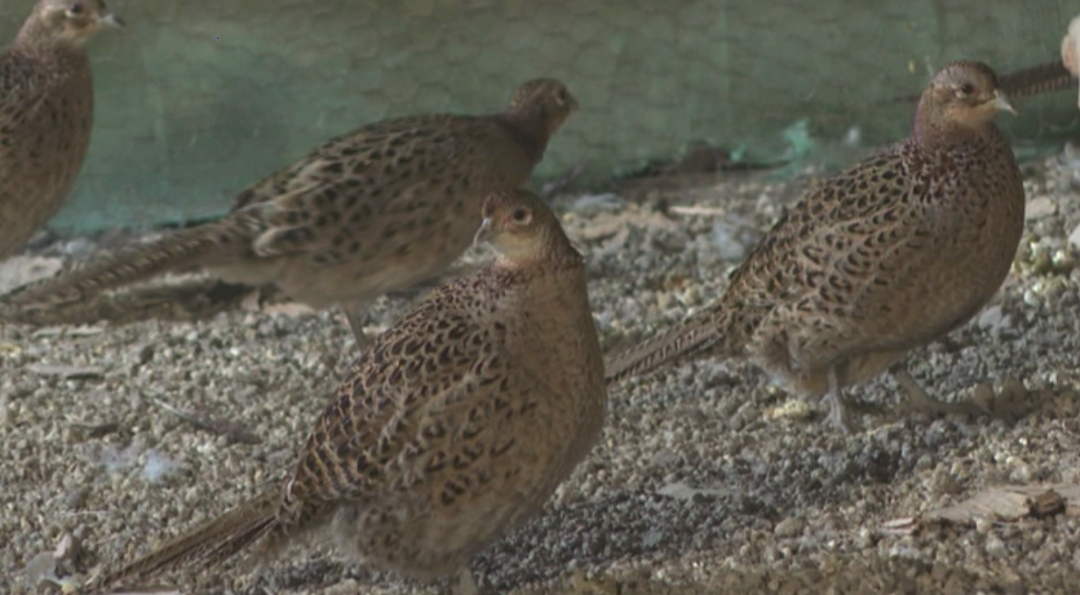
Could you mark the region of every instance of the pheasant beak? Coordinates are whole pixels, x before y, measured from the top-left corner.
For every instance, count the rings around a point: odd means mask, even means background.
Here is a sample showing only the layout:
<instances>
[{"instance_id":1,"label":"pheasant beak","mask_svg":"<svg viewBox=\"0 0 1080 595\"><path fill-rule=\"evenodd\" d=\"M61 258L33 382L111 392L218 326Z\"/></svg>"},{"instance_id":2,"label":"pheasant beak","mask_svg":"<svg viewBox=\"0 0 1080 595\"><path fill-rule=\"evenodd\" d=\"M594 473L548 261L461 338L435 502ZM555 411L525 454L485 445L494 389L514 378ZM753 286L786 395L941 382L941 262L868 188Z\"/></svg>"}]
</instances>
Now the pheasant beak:
<instances>
[{"instance_id":1,"label":"pheasant beak","mask_svg":"<svg viewBox=\"0 0 1080 595\"><path fill-rule=\"evenodd\" d=\"M1018 112L1008 100L1007 96L999 91L996 91L994 101L993 99L993 104L998 110L1007 111L1014 115L1018 115Z\"/></svg>"},{"instance_id":2,"label":"pheasant beak","mask_svg":"<svg viewBox=\"0 0 1080 595\"><path fill-rule=\"evenodd\" d=\"M492 236L492 224L490 218L485 217L482 222L474 237L473 242L474 245L481 245L489 242Z\"/></svg>"},{"instance_id":3,"label":"pheasant beak","mask_svg":"<svg viewBox=\"0 0 1080 595\"><path fill-rule=\"evenodd\" d=\"M122 19L111 12L107 12L99 17L98 22L101 25L112 28L121 29L126 29L126 24Z\"/></svg>"}]
</instances>

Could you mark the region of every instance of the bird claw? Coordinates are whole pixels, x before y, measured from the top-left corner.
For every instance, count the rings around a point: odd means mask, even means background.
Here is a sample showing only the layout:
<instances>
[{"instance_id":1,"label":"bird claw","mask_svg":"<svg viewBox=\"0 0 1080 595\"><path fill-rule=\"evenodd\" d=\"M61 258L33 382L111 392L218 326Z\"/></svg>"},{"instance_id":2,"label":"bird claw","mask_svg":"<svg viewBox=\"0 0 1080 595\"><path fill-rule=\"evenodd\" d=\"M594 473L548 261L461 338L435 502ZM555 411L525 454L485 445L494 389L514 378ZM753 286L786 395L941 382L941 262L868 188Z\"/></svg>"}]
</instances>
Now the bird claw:
<instances>
[{"instance_id":1,"label":"bird claw","mask_svg":"<svg viewBox=\"0 0 1080 595\"><path fill-rule=\"evenodd\" d=\"M974 416L984 416L989 415L989 411L975 403L966 402L956 403L945 402L937 399L928 394L905 369L892 372L894 377L907 394L907 399L896 407L895 412L901 416L919 413L931 415L951 415L956 414Z\"/></svg>"},{"instance_id":2,"label":"bird claw","mask_svg":"<svg viewBox=\"0 0 1080 595\"><path fill-rule=\"evenodd\" d=\"M350 302L346 302L339 306L342 313L346 319L347 323L355 338L356 342L356 351L361 351L366 347L369 340L365 332L365 321L370 319L370 315L365 311L362 315L360 311L361 304Z\"/></svg>"},{"instance_id":3,"label":"bird claw","mask_svg":"<svg viewBox=\"0 0 1080 595\"><path fill-rule=\"evenodd\" d=\"M879 405L839 396L834 397L831 393L826 396L826 401L829 405L830 409L825 422L845 434L852 434L853 415L870 415L879 416L885 413L885 408Z\"/></svg>"},{"instance_id":4,"label":"bird claw","mask_svg":"<svg viewBox=\"0 0 1080 595\"><path fill-rule=\"evenodd\" d=\"M826 423L846 435L852 434L851 423L851 412L845 399L837 393L831 392L826 395L826 401L829 406L829 412L826 418Z\"/></svg>"}]
</instances>

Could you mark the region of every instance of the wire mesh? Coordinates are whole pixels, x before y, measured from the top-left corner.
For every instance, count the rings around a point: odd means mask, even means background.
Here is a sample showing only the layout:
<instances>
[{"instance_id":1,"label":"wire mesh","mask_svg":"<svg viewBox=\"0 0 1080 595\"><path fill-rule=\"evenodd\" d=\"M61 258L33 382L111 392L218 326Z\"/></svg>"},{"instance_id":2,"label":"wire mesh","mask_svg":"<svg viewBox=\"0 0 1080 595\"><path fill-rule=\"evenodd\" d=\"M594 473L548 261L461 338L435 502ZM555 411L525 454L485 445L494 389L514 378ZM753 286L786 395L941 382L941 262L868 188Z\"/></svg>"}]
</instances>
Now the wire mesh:
<instances>
[{"instance_id":1,"label":"wire mesh","mask_svg":"<svg viewBox=\"0 0 1080 595\"><path fill-rule=\"evenodd\" d=\"M381 118L426 112L487 112L500 109L520 81L537 75L554 76L568 83L583 108L557 136L536 175L549 178L584 160L593 181L635 167L650 158L672 156L689 142L704 140L763 160L784 159L808 138L810 157L857 126L863 144L885 143L905 135L913 104L897 99L919 92L932 71L954 58L981 59L1003 72L1056 58L1065 26L1080 6L1057 1L922 0L907 2L840 0L749 2L742 0L434 0L187 0L183 2L110 1L110 6L129 22L127 33L102 35L90 47L98 87L96 125L90 156L74 196L53 227L84 230L116 225L142 225L215 215L227 209L233 194L334 136ZM1019 145L1052 143L1076 128L1075 93L1025 100L1020 117L1002 123ZM33 3L29 0L8 0L0 12L3 34L9 40Z\"/></svg>"}]
</instances>

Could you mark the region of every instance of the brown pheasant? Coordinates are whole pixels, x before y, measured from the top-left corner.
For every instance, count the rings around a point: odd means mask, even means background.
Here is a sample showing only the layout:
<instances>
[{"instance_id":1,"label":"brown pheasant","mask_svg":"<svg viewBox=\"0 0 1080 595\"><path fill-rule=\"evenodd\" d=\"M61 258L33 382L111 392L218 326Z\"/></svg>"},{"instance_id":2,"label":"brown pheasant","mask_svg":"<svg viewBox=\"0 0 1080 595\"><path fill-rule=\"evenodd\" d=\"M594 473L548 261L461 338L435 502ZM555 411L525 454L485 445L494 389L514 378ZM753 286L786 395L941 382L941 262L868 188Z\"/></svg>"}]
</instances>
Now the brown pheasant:
<instances>
[{"instance_id":1,"label":"brown pheasant","mask_svg":"<svg viewBox=\"0 0 1080 595\"><path fill-rule=\"evenodd\" d=\"M5 318L32 322L34 317L17 312L87 299L103 291L148 278L162 272L198 264L227 281L258 285L275 283L292 298L317 308L341 304L359 343L364 339L356 309L383 293L405 289L442 273L468 246L475 228L475 216L489 193L521 186L541 159L550 138L578 106L564 84L547 78L525 82L503 113L486 116L428 115L375 123L332 140L304 158L245 191L235 199L233 213L219 222L183 231L24 290L6 298Z\"/></svg>"},{"instance_id":2,"label":"brown pheasant","mask_svg":"<svg viewBox=\"0 0 1080 595\"><path fill-rule=\"evenodd\" d=\"M478 552L535 514L597 441L605 414L606 394L599 343L588 300L583 259L570 244L554 214L531 192L516 190L489 196L483 207L483 223L475 239L489 241L500 254L496 261L477 273L436 290L412 312L379 337L356 362L314 428L290 477L280 486L130 564L97 584L101 588L153 577L170 569L220 563L261 538L269 552L301 533L329 527L343 549L380 568L422 578L457 575L459 593L476 593L468 563Z\"/></svg>"},{"instance_id":3,"label":"brown pheasant","mask_svg":"<svg viewBox=\"0 0 1080 595\"><path fill-rule=\"evenodd\" d=\"M71 190L82 166L90 140L93 111L93 88L90 62L83 45L103 27L123 27L122 21L110 12L101 0L39 0L12 45L0 58L0 261L10 257L24 245L31 235L58 211Z\"/></svg>"},{"instance_id":4,"label":"brown pheasant","mask_svg":"<svg viewBox=\"0 0 1080 595\"><path fill-rule=\"evenodd\" d=\"M1012 110L989 67L977 62L953 62L937 74L921 97L910 138L840 174L810 192L774 226L731 277L726 294L673 329L609 359L606 379L613 382L689 356L723 358L747 355L798 392L812 396L826 395L831 403L830 420L846 430L847 416L841 396L843 388L875 378L912 349L937 339L971 319L995 293L1007 275L1023 229L1025 197L1020 173L1009 145L991 121L999 109ZM894 374L920 406L933 410L977 412L978 408L936 402L923 392L905 370Z\"/></svg>"}]
</instances>

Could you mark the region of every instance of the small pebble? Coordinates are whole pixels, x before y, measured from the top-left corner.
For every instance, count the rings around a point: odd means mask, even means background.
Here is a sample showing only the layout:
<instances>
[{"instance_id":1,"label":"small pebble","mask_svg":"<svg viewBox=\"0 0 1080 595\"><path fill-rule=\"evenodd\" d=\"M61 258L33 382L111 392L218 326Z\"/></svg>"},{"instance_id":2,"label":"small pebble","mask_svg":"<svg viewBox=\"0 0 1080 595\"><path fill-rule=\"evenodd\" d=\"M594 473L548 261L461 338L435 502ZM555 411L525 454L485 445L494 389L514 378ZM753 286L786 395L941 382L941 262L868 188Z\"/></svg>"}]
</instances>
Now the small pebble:
<instances>
[{"instance_id":1,"label":"small pebble","mask_svg":"<svg viewBox=\"0 0 1080 595\"><path fill-rule=\"evenodd\" d=\"M1027 201L1025 208L1025 219L1031 221L1041 219L1054 214L1057 212L1057 205L1050 197L1042 196Z\"/></svg>"},{"instance_id":2,"label":"small pebble","mask_svg":"<svg viewBox=\"0 0 1080 595\"><path fill-rule=\"evenodd\" d=\"M783 520L774 527L774 535L780 538L789 538L797 536L802 532L803 523L798 519L789 517L789 518Z\"/></svg>"}]
</instances>

